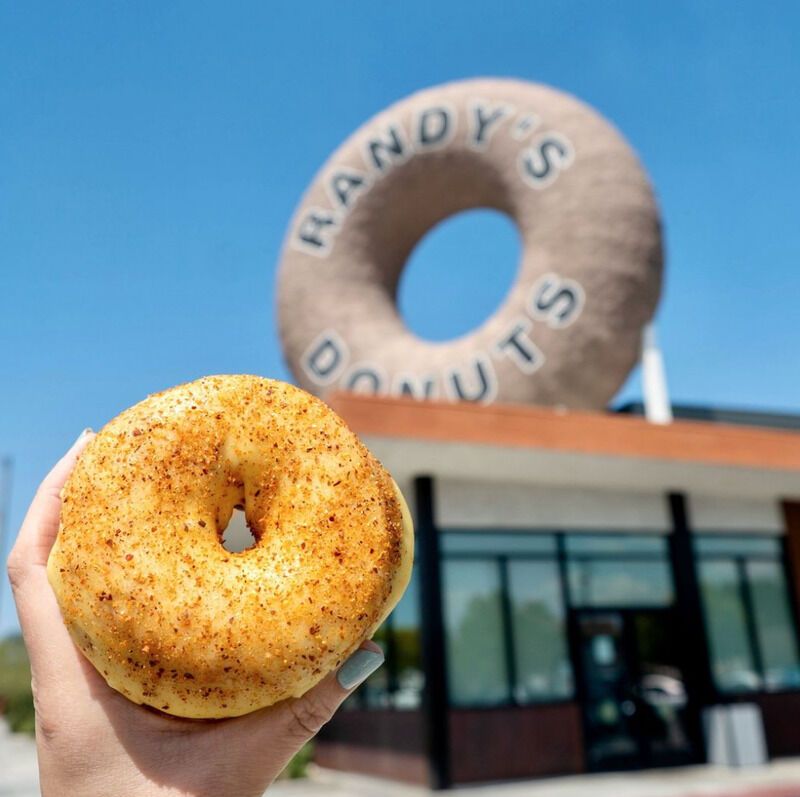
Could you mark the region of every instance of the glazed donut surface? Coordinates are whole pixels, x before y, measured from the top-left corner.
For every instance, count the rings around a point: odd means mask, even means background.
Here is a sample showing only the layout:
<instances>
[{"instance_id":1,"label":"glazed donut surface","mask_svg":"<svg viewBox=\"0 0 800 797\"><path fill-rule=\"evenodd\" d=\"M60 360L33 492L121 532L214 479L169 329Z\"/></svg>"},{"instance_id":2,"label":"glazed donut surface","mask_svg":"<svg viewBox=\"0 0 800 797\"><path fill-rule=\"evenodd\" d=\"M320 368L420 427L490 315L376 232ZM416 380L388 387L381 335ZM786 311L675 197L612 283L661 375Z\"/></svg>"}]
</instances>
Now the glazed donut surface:
<instances>
[{"instance_id":1,"label":"glazed donut surface","mask_svg":"<svg viewBox=\"0 0 800 797\"><path fill-rule=\"evenodd\" d=\"M288 384L255 376L211 376L152 396L114 418L87 447L63 490L60 530L48 562L48 575L73 640L111 686L130 699L181 717L208 718L240 715L305 692L337 666L382 622L401 596L411 572L413 533L403 500L389 475L336 414L319 400ZM237 554L223 548L222 535L235 507L242 507L256 542Z\"/></svg>"}]
</instances>

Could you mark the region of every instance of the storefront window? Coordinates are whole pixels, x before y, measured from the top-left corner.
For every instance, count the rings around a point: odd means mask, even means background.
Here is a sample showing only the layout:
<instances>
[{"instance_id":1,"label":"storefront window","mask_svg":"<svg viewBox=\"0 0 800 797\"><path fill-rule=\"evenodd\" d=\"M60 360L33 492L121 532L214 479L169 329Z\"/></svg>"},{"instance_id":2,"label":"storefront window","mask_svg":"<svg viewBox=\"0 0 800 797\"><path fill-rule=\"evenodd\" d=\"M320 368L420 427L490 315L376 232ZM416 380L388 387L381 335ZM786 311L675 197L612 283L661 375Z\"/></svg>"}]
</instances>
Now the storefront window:
<instances>
[{"instance_id":1,"label":"storefront window","mask_svg":"<svg viewBox=\"0 0 800 797\"><path fill-rule=\"evenodd\" d=\"M556 556L556 537L552 534L540 533L477 531L452 532L444 534L442 540L442 550L445 555L463 553L473 555L482 553L494 556L499 555L513 556L518 554L545 555Z\"/></svg>"},{"instance_id":2,"label":"storefront window","mask_svg":"<svg viewBox=\"0 0 800 797\"><path fill-rule=\"evenodd\" d=\"M695 542L695 548L699 554L710 557L721 556L726 558L737 557L764 557L773 559L781 557L781 542L779 537L772 535L750 536L735 536L719 534L711 535L697 535Z\"/></svg>"},{"instance_id":3,"label":"storefront window","mask_svg":"<svg viewBox=\"0 0 800 797\"><path fill-rule=\"evenodd\" d=\"M795 631L789 601L788 588L782 561L780 539L773 536L744 536L708 535L697 538L695 545L698 558L698 568L712 658L712 667L717 687L723 692L738 692L800 688L800 667Z\"/></svg>"},{"instance_id":4,"label":"storefront window","mask_svg":"<svg viewBox=\"0 0 800 797\"><path fill-rule=\"evenodd\" d=\"M418 572L415 564L408 588L388 619L383 623L373 636L373 641L380 645L386 656L385 664L373 673L362 687L345 702L345 708L393 708L402 710L417 709L421 704L424 679L421 658L420 609Z\"/></svg>"},{"instance_id":5,"label":"storefront window","mask_svg":"<svg viewBox=\"0 0 800 797\"><path fill-rule=\"evenodd\" d=\"M575 694L566 631L567 608L667 608L675 601L666 537L654 534L623 534L465 531L441 532L443 612L448 668L449 699L453 706L488 706L570 699ZM800 688L800 664L780 540L775 536L698 535L695 540L699 577L715 681L723 693ZM406 594L374 638L386 651L387 660L348 704L375 708L416 709L421 705L424 678L421 664L420 599L416 566Z\"/></svg>"},{"instance_id":6,"label":"storefront window","mask_svg":"<svg viewBox=\"0 0 800 797\"><path fill-rule=\"evenodd\" d=\"M753 654L748 636L746 617L740 590L738 570L734 561L706 561L701 563L699 568L703 599L707 620L707 629L712 656L712 668L718 688L723 691L751 691L759 689L761 685L760 677L756 670Z\"/></svg>"},{"instance_id":7,"label":"storefront window","mask_svg":"<svg viewBox=\"0 0 800 797\"><path fill-rule=\"evenodd\" d=\"M514 692L517 702L568 697L573 693L572 674L566 640L564 613L558 571L553 562L531 561L509 561L508 566L508 582L511 610L515 660L514 674L515 678Z\"/></svg>"},{"instance_id":8,"label":"storefront window","mask_svg":"<svg viewBox=\"0 0 800 797\"><path fill-rule=\"evenodd\" d=\"M618 562L589 560L569 561L570 586L573 602L576 607L634 606L639 607L656 607L669 605L673 598L668 562L625 562L624 567Z\"/></svg>"},{"instance_id":9,"label":"storefront window","mask_svg":"<svg viewBox=\"0 0 800 797\"><path fill-rule=\"evenodd\" d=\"M583 533L581 534L567 534L565 540L566 551L570 557L591 556L612 556L616 558L634 556L667 557L667 540L665 536L656 534L612 533Z\"/></svg>"},{"instance_id":10,"label":"storefront window","mask_svg":"<svg viewBox=\"0 0 800 797\"><path fill-rule=\"evenodd\" d=\"M504 647L499 568L494 560L447 561L444 570L444 610L449 671L449 685L451 702L456 705L479 705L503 703L509 699Z\"/></svg>"},{"instance_id":11,"label":"storefront window","mask_svg":"<svg viewBox=\"0 0 800 797\"><path fill-rule=\"evenodd\" d=\"M532 532L450 530L442 533L444 617L446 627L450 700L454 705L469 706L530 703L570 699L574 694L573 673L567 638L567 600L571 607L667 607L674 597L666 538L655 534Z\"/></svg>"},{"instance_id":12,"label":"storefront window","mask_svg":"<svg viewBox=\"0 0 800 797\"><path fill-rule=\"evenodd\" d=\"M400 709L417 709L421 704L424 681L421 658L420 607L419 584L415 567L412 578L404 595L392 614L390 621L392 626L393 642L391 651L393 682L391 702L394 707Z\"/></svg>"},{"instance_id":13,"label":"storefront window","mask_svg":"<svg viewBox=\"0 0 800 797\"><path fill-rule=\"evenodd\" d=\"M357 695L354 704L370 708L384 708L389 706L389 685L388 668L384 665L376 670L369 678ZM388 641L390 632L388 620L382 624L373 636L373 640L386 652L389 646Z\"/></svg>"},{"instance_id":14,"label":"storefront window","mask_svg":"<svg viewBox=\"0 0 800 797\"><path fill-rule=\"evenodd\" d=\"M496 705L512 702L519 704L566 699L573 695L572 670L568 652L563 594L560 573L557 534L536 532L451 531L442 535L444 594L450 700L456 706Z\"/></svg>"},{"instance_id":15,"label":"storefront window","mask_svg":"<svg viewBox=\"0 0 800 797\"><path fill-rule=\"evenodd\" d=\"M754 617L762 659L765 685L767 689L800 688L800 671L796 641L783 569L778 561L748 561L746 567L746 572L752 594Z\"/></svg>"},{"instance_id":16,"label":"storefront window","mask_svg":"<svg viewBox=\"0 0 800 797\"><path fill-rule=\"evenodd\" d=\"M662 607L672 604L674 594L668 555L666 538L662 536L625 534L607 535L575 535L566 536L571 604L576 607Z\"/></svg>"}]
</instances>

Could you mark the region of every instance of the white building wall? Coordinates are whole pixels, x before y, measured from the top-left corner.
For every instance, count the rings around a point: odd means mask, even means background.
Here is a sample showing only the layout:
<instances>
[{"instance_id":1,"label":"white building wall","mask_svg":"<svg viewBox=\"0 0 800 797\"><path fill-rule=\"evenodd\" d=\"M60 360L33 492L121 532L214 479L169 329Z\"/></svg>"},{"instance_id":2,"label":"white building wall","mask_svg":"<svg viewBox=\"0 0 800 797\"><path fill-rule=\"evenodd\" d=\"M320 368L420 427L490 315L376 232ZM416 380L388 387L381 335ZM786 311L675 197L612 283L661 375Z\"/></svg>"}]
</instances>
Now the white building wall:
<instances>
[{"instance_id":1,"label":"white building wall","mask_svg":"<svg viewBox=\"0 0 800 797\"><path fill-rule=\"evenodd\" d=\"M667 533L671 527L666 498L660 493L627 493L605 490L552 487L519 483L461 480L440 478L435 480L435 508L437 525L441 528L513 528L574 529L620 531L645 531Z\"/></svg>"},{"instance_id":2,"label":"white building wall","mask_svg":"<svg viewBox=\"0 0 800 797\"><path fill-rule=\"evenodd\" d=\"M721 496L691 494L688 499L689 524L694 531L705 532L783 533L784 523L780 503L773 499L737 499Z\"/></svg>"},{"instance_id":3,"label":"white building wall","mask_svg":"<svg viewBox=\"0 0 800 797\"><path fill-rule=\"evenodd\" d=\"M665 493L627 492L597 489L556 487L520 483L438 478L435 482L436 523L441 528L576 529L603 531L640 531L668 533L672 525ZM773 499L736 499L705 494L687 496L690 527L696 532L761 533L782 534L784 525L780 503ZM401 486L411 489L410 481Z\"/></svg>"}]
</instances>

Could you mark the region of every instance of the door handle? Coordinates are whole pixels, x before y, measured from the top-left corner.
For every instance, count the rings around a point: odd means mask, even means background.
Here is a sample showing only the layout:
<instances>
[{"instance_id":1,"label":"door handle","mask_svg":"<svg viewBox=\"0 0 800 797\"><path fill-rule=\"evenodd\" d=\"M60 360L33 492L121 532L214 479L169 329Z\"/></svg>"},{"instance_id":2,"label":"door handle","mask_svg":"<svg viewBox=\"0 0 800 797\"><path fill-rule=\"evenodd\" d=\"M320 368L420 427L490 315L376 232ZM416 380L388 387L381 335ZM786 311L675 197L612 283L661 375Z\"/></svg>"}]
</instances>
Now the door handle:
<instances>
[{"instance_id":1,"label":"door handle","mask_svg":"<svg viewBox=\"0 0 800 797\"><path fill-rule=\"evenodd\" d=\"M623 715L629 717L633 716L636 712L636 703L632 700L628 699L623 701L620 705L620 709Z\"/></svg>"}]
</instances>

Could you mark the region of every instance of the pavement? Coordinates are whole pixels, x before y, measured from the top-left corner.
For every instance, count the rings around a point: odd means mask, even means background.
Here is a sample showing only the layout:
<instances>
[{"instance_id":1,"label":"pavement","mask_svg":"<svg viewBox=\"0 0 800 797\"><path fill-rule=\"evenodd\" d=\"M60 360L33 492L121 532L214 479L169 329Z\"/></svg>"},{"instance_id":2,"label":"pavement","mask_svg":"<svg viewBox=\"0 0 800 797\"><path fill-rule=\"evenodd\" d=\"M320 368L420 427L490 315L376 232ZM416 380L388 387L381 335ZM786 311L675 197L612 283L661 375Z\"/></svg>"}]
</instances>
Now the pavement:
<instances>
[{"instance_id":1,"label":"pavement","mask_svg":"<svg viewBox=\"0 0 800 797\"><path fill-rule=\"evenodd\" d=\"M0 716L0 797L38 797L39 793L38 782L38 773L35 744L31 738L25 735L11 733L4 719Z\"/></svg>"},{"instance_id":2,"label":"pavement","mask_svg":"<svg viewBox=\"0 0 800 797\"><path fill-rule=\"evenodd\" d=\"M800 797L800 758L776 760L765 766L737 769L702 766L640 772L562 777L542 780L466 787L452 790L455 797ZM269 790L269 797L428 797L430 790L373 778L327 770L311 765L308 779L276 782ZM10 733L5 723L0 718L0 797L39 797L35 744L29 737Z\"/></svg>"},{"instance_id":3,"label":"pavement","mask_svg":"<svg viewBox=\"0 0 800 797\"><path fill-rule=\"evenodd\" d=\"M462 797L800 797L800 758L776 760L765 766L742 769L702 766L636 772L560 777L531 781L463 787L453 790L452 794ZM305 781L289 782L273 786L270 797L376 797L424 797L431 794L430 790L402 785L372 778L323 770L312 766L311 777Z\"/></svg>"}]
</instances>

